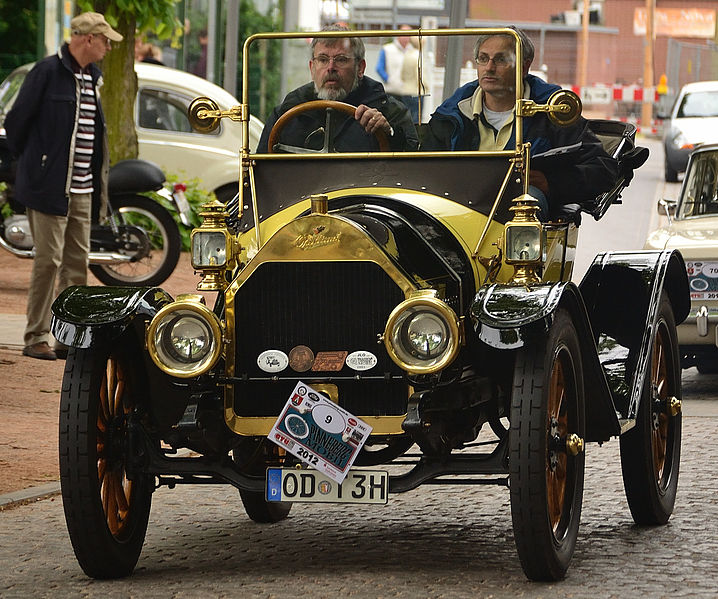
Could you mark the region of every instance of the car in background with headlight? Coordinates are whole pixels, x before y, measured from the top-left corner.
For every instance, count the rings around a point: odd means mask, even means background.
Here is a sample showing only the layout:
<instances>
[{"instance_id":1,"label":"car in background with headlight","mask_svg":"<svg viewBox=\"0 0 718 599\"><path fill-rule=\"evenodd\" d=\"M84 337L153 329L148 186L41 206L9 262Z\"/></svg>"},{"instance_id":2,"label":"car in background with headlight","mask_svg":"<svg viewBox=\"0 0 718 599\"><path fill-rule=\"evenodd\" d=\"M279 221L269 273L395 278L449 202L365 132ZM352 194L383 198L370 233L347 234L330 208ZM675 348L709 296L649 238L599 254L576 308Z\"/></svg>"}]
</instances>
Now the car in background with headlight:
<instances>
[{"instance_id":1,"label":"car in background with headlight","mask_svg":"<svg viewBox=\"0 0 718 599\"><path fill-rule=\"evenodd\" d=\"M180 180L198 179L202 188L215 193L221 201L228 202L238 192L238 153L242 143L242 130L224 123L211 134L203 134L193 130L188 118L187 110L192 100L199 95L207 95L216 98L219 108L226 110L238 104L237 98L222 88L190 73L159 65L137 62L134 67L138 80L138 89L134 109L134 117L138 143L138 158L158 164L166 174L178 176ZM0 84L0 181L10 182L14 181L14 170L2 127L3 115L9 111L23 80L34 64L28 64L17 68ZM248 128L250 148L256 148L263 125L259 119L251 116Z\"/></svg>"},{"instance_id":2,"label":"car in background with headlight","mask_svg":"<svg viewBox=\"0 0 718 599\"><path fill-rule=\"evenodd\" d=\"M668 116L669 122L664 124L664 173L666 182L678 182L678 173L683 173L686 169L688 158L692 151L703 143L718 143L718 81L704 81L683 85Z\"/></svg>"},{"instance_id":3,"label":"car in background with headlight","mask_svg":"<svg viewBox=\"0 0 718 599\"><path fill-rule=\"evenodd\" d=\"M653 250L674 249L680 250L685 260L690 287L691 309L687 319L677 327L683 368L696 367L701 374L718 374L718 144L702 146L690 155L685 177L677 200L660 199L657 208L660 215L667 217L667 222L649 235L644 248Z\"/></svg>"},{"instance_id":4,"label":"car in background with headlight","mask_svg":"<svg viewBox=\"0 0 718 599\"><path fill-rule=\"evenodd\" d=\"M575 550L582 505L586 443L621 437L621 464L629 507L636 523L663 524L670 518L676 494L681 435L680 368L675 327L689 312L688 280L679 251L602 252L578 286L571 281L581 211L599 219L614 204L648 154L635 144L635 126L596 120L589 124L619 165L612 189L589 202L558 207L546 223L537 219L538 201L529 194L530 150L517 123L515 148L496 152L390 152L386 140L378 139L361 152L331 152L335 135L357 126L354 107L333 100L297 105L275 122L265 154L241 147L240 198L204 205L202 225L192 232L192 268L202 277L196 289L174 298L160 289L71 287L54 302L52 333L69 347L60 411L60 471L67 526L78 562L89 576L107 578L130 575L140 555L154 488L210 483L234 485L250 520L275 524L277 538L283 538L282 522L296 502L314 502L308 516L321 531L323 503L382 505L425 484L449 485L459 497L470 484L497 484L509 488L515 544L524 572L532 581L563 578ZM190 107L190 119L199 130L214 132L226 116L248 126L250 92L270 73L244 68L242 106L224 113L213 99L199 96ZM388 32L258 33L245 43L243 65L262 64L264 43L295 43L301 67L306 69L307 37L365 37L367 45ZM543 112L555 127L577 122L581 100L569 90L558 90L542 105L516 96L518 118ZM390 36L414 35L440 52L471 47L482 29L445 30L393 31ZM282 127L316 109L322 150L280 144ZM514 29L500 30L518 42Z\"/></svg>"}]
</instances>

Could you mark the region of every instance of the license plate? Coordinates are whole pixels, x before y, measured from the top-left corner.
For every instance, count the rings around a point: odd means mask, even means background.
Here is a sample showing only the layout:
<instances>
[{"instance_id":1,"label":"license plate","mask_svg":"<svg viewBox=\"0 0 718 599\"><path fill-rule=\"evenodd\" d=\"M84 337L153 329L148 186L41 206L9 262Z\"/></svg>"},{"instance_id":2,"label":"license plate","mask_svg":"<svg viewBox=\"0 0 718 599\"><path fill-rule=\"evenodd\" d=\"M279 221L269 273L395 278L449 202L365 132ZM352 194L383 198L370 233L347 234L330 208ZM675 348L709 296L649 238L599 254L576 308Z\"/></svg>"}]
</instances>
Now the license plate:
<instances>
[{"instance_id":1,"label":"license plate","mask_svg":"<svg viewBox=\"0 0 718 599\"><path fill-rule=\"evenodd\" d=\"M335 503L384 504L388 503L388 489L389 477L386 471L350 470L341 485L319 471L308 469L278 468L268 468L266 480L266 498L268 502L289 502L293 503L306 502Z\"/></svg>"}]
</instances>

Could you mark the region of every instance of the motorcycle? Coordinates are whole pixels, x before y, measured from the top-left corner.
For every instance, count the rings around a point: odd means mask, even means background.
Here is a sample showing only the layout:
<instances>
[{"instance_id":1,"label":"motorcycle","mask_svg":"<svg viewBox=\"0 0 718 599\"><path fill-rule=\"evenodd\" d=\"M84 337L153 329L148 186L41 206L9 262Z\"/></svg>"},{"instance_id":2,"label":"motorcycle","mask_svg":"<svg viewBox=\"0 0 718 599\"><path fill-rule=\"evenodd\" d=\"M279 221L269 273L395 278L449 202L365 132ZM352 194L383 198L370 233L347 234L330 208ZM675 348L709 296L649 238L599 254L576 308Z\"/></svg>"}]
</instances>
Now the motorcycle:
<instances>
[{"instance_id":1,"label":"motorcycle","mask_svg":"<svg viewBox=\"0 0 718 599\"><path fill-rule=\"evenodd\" d=\"M189 226L189 205L184 194L185 186L180 183L173 185L171 190L165 186L165 176L161 169L152 163L142 160L133 159L120 161L110 168L108 184L109 188L108 217L98 224L93 223L91 230L89 268L95 277L105 285L116 286L156 286L164 282L174 270L178 262L181 248L181 239L179 229L170 212L161 204L142 193L154 192L169 202L177 211L182 223ZM34 243L26 214L16 212L5 218L0 211L0 247L21 258L34 258ZM0 193L0 207L5 203L12 203L7 194Z\"/></svg>"}]
</instances>

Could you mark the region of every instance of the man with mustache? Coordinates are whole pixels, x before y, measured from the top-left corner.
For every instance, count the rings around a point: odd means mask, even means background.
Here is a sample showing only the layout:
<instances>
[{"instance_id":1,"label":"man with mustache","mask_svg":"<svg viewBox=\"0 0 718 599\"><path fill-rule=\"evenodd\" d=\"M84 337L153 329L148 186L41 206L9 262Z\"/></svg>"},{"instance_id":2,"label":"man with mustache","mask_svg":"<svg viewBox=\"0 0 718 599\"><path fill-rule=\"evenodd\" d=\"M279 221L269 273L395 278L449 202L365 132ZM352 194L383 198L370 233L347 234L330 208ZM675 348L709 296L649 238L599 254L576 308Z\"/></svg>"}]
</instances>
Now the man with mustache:
<instances>
[{"instance_id":1,"label":"man with mustache","mask_svg":"<svg viewBox=\"0 0 718 599\"><path fill-rule=\"evenodd\" d=\"M378 151L378 143L373 134L380 131L386 134L391 151L414 150L418 144L418 137L409 112L405 105L386 94L382 84L364 75L366 65L364 44L360 37L344 38L314 38L310 46L311 56L309 63L312 81L290 92L280 106L276 107L267 120L257 150L260 154L267 152L269 135L277 120L286 112L297 105L314 100L331 100L343 102L357 107L353 119L345 114L336 112L332 114L332 131L329 150L339 152ZM283 145L318 150L323 148L326 124L326 110L313 110L297 115L282 131L278 142ZM328 26L324 31L348 31L346 27L339 25ZM282 148L272 148L276 151Z\"/></svg>"},{"instance_id":2,"label":"man with mustache","mask_svg":"<svg viewBox=\"0 0 718 599\"><path fill-rule=\"evenodd\" d=\"M477 79L461 87L437 109L431 118L422 141L422 150L470 150L493 151L515 148L516 61L515 40L510 34L480 35L475 43L474 52L477 68ZM558 160L543 160L537 158L529 175L530 194L539 200L540 210L539 219L545 220L563 205L579 203L590 200L611 189L618 175L618 163L604 151L599 139L589 129L587 120L582 117L575 124L568 127L559 127L550 122L545 113L540 113L523 119L523 141L531 143L531 156L560 148L567 150ZM560 88L528 73L534 54L533 44L523 31L516 30L521 42L523 60L520 66L523 78L523 97L544 105L551 95Z\"/></svg>"}]
</instances>

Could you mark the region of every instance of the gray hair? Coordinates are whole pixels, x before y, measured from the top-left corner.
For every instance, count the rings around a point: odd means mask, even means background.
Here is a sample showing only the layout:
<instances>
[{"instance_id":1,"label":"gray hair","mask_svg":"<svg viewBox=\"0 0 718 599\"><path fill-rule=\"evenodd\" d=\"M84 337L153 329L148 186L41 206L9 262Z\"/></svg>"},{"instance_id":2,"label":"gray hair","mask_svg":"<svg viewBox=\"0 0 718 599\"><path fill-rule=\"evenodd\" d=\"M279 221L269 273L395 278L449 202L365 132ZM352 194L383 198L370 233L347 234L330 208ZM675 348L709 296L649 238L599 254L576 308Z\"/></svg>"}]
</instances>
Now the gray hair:
<instances>
[{"instance_id":1,"label":"gray hair","mask_svg":"<svg viewBox=\"0 0 718 599\"><path fill-rule=\"evenodd\" d=\"M522 51L522 55L524 63L528 61L529 65L533 61L535 52L533 43L526 34L526 33L514 26L510 26L507 28L514 30L517 34L520 40ZM514 41L514 37L507 34L487 34L478 36L474 46L474 60L478 59L479 52L481 47L489 38L497 36L505 38Z\"/></svg>"},{"instance_id":2,"label":"gray hair","mask_svg":"<svg viewBox=\"0 0 718 599\"><path fill-rule=\"evenodd\" d=\"M349 40L349 47L354 58L357 63L365 58L365 48L363 40L359 37L340 38L336 37L328 38L317 37L312 40L310 47L310 58L314 58L314 52L316 45L320 42L327 46L332 47L346 40ZM334 24L325 27L320 31L351 31L347 26L340 24Z\"/></svg>"}]
</instances>

